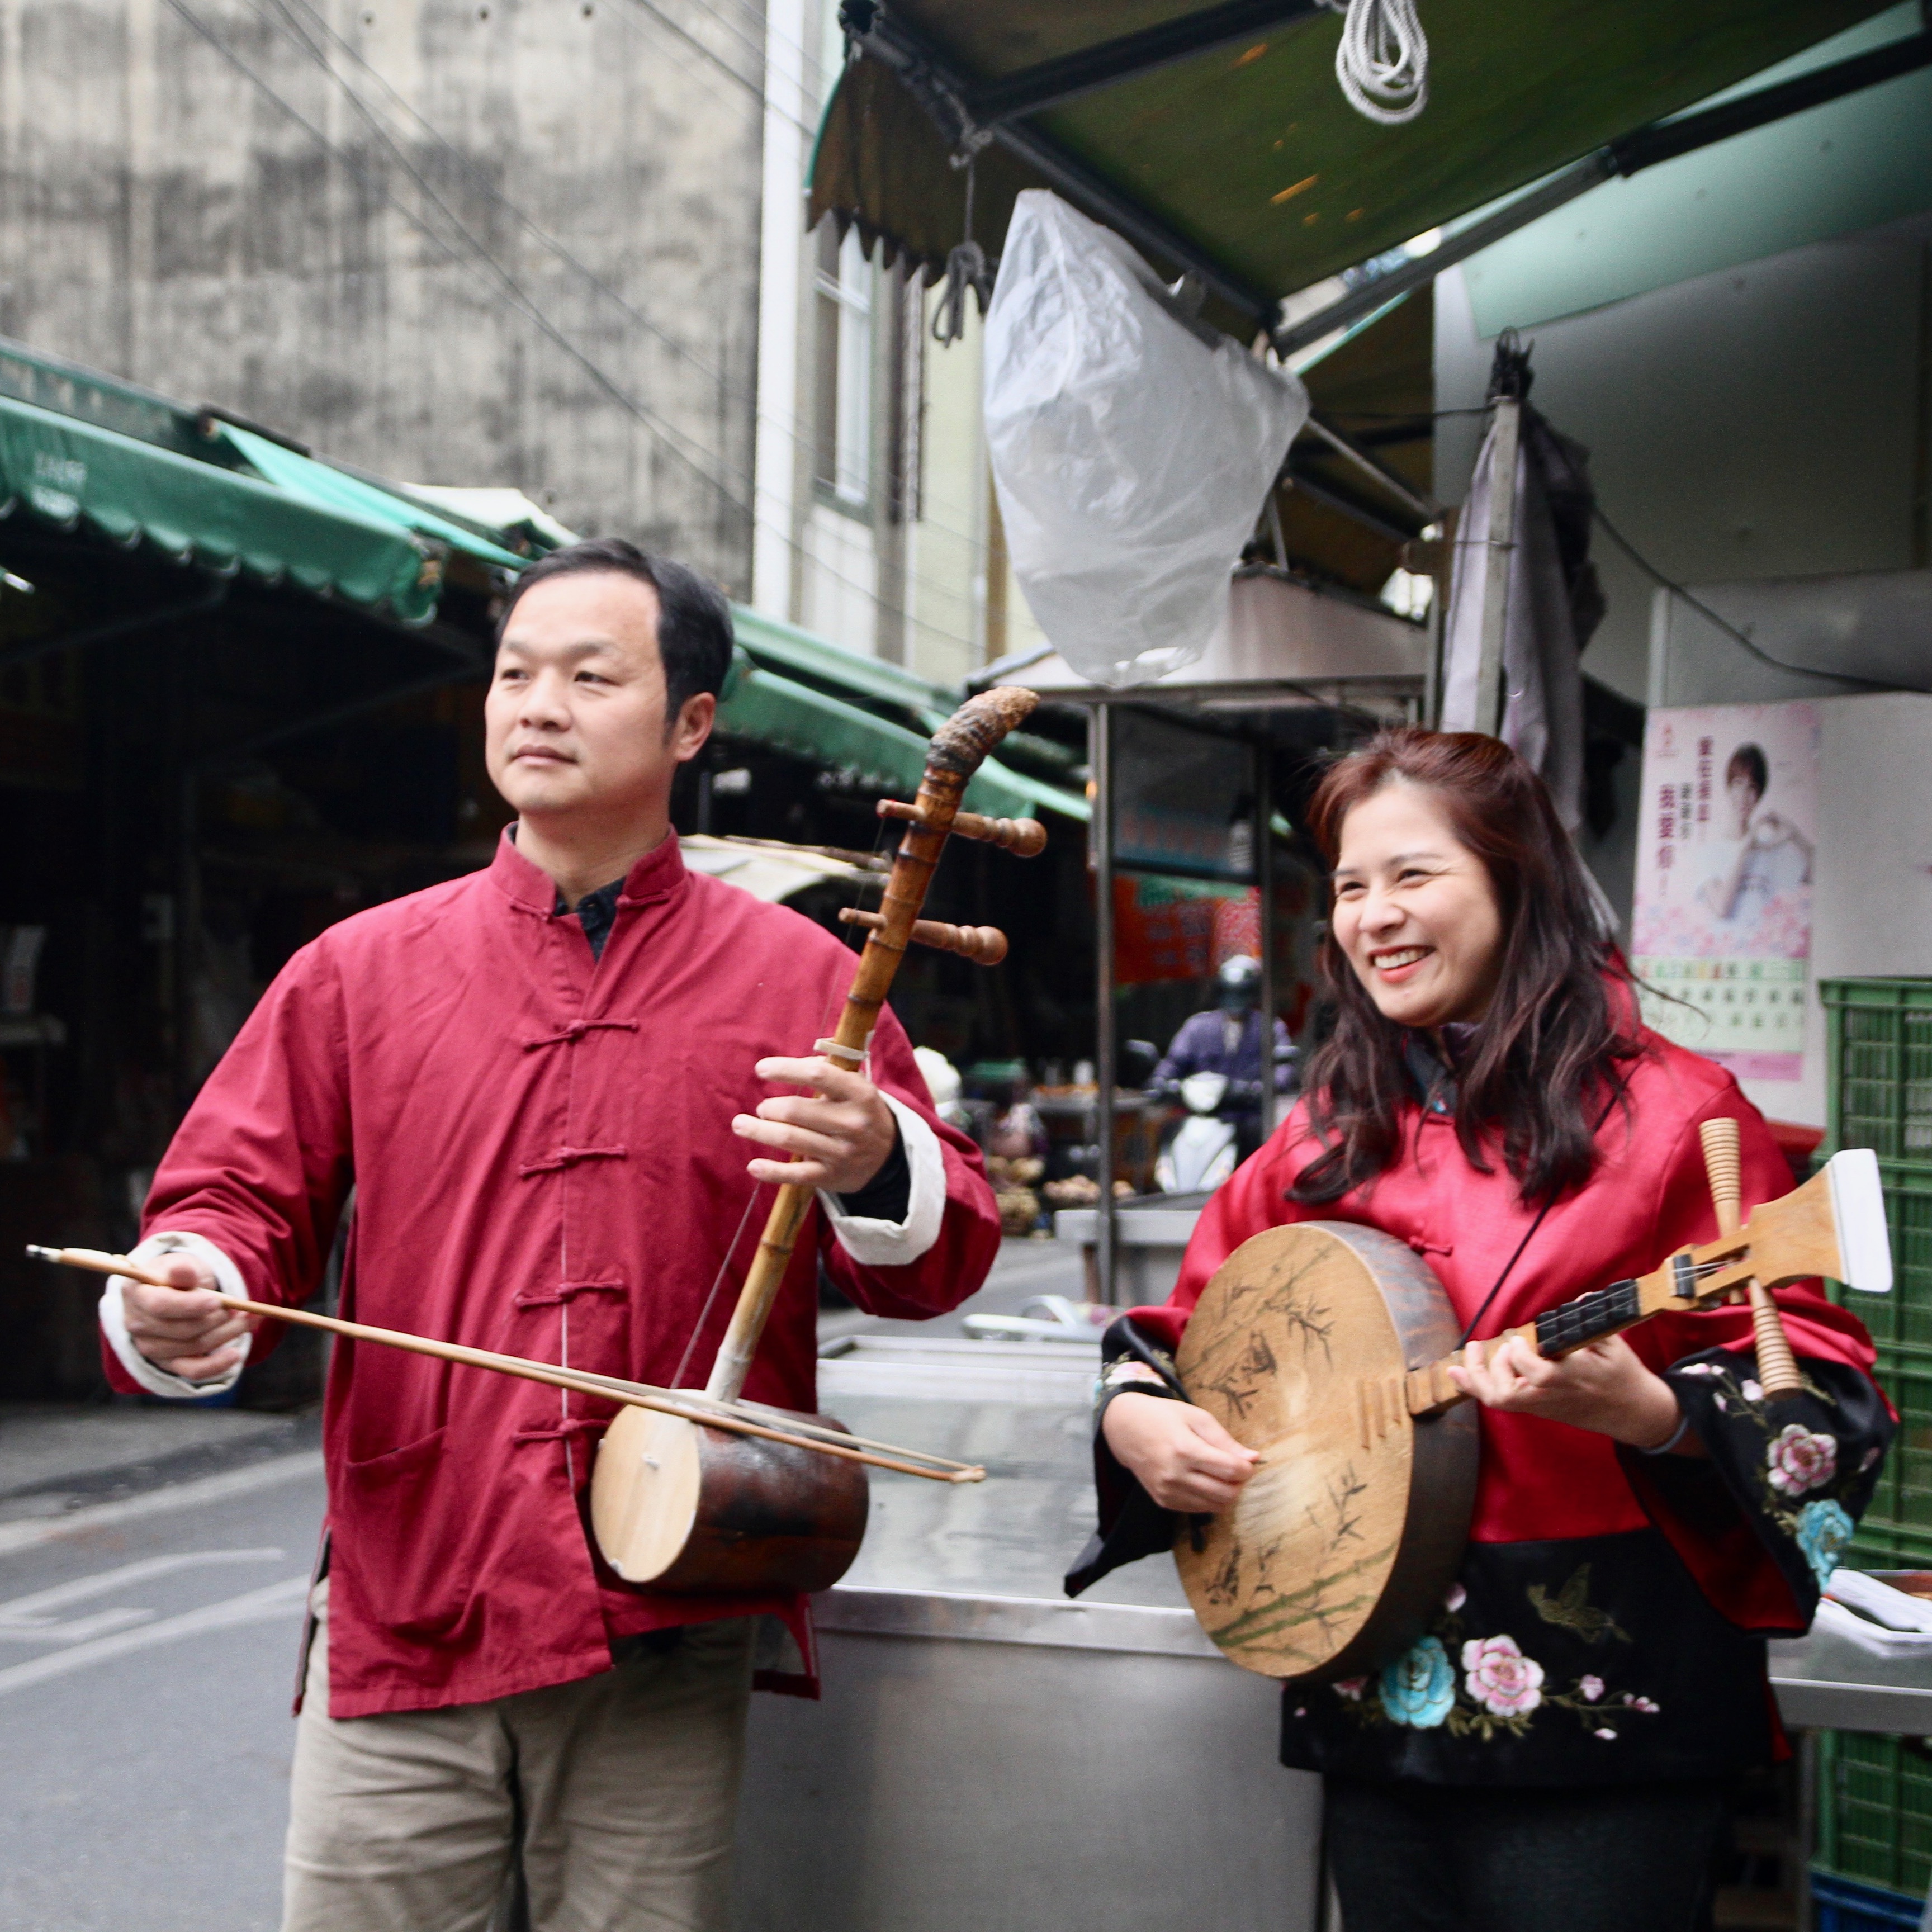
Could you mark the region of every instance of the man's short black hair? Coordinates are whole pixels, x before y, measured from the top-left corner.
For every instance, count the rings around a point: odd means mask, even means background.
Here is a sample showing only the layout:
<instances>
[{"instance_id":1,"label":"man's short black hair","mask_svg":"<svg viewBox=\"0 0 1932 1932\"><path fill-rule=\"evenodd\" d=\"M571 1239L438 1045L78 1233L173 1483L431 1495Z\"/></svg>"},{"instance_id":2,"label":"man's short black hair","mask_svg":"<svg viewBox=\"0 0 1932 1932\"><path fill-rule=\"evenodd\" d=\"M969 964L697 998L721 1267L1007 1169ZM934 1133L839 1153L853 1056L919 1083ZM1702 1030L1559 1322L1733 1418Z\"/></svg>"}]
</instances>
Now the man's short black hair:
<instances>
[{"instance_id":1,"label":"man's short black hair","mask_svg":"<svg viewBox=\"0 0 1932 1932\"><path fill-rule=\"evenodd\" d=\"M686 702L697 694L720 692L728 673L734 646L734 630L728 602L712 584L683 564L650 555L622 538L598 538L578 542L552 552L525 569L512 588L496 628L499 644L518 603L527 592L544 581L576 574L612 573L630 576L653 587L659 603L657 638L666 681L666 732L673 728Z\"/></svg>"}]
</instances>

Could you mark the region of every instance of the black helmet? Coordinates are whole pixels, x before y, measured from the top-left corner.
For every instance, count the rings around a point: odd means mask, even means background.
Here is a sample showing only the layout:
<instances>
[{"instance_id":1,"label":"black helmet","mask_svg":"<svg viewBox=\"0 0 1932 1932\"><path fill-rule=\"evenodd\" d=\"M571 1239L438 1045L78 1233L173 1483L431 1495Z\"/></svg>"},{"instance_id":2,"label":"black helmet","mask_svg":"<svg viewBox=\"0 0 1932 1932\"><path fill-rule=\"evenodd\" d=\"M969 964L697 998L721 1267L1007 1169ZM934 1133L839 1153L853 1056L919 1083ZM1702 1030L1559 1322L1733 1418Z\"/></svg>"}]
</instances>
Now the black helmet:
<instances>
[{"instance_id":1,"label":"black helmet","mask_svg":"<svg viewBox=\"0 0 1932 1932\"><path fill-rule=\"evenodd\" d=\"M1245 1010L1258 1004L1262 970L1259 962L1250 956L1233 955L1222 962L1216 974L1220 1004L1224 1009Z\"/></svg>"}]
</instances>

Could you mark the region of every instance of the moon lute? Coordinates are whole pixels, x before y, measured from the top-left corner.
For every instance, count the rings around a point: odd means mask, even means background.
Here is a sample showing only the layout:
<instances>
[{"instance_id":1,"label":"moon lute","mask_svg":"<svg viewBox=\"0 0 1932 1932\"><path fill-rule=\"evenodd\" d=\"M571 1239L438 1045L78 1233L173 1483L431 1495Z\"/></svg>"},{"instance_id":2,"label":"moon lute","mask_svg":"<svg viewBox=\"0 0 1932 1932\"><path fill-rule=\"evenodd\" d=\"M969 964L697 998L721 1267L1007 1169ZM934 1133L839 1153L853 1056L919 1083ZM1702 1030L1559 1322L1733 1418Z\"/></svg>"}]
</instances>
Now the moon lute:
<instances>
[{"instance_id":1,"label":"moon lute","mask_svg":"<svg viewBox=\"0 0 1932 1932\"><path fill-rule=\"evenodd\" d=\"M1190 1519L1174 1546L1178 1568L1197 1619L1232 1661L1264 1676L1322 1682L1378 1667L1414 1640L1454 1579L1467 1539L1480 1449L1477 1414L1447 1372L1458 1360L1459 1323L1439 1281L1403 1242L1352 1222L1307 1222L1268 1230L1240 1246L1209 1282L1184 1334L1176 1364L1184 1389L1261 1460L1234 1506L1216 1517ZM1768 1289L1819 1275L1871 1293L1890 1289L1891 1261L1876 1160L1868 1150L1846 1150L1792 1193L1761 1205L1740 1226L1735 1121L1708 1123L1704 1138L1720 1232L1716 1240L1678 1251L1654 1271L1563 1303L1515 1330L1553 1359L1657 1316L1736 1300L1750 1305L1762 1383L1771 1400L1796 1391L1802 1382Z\"/></svg>"}]
</instances>

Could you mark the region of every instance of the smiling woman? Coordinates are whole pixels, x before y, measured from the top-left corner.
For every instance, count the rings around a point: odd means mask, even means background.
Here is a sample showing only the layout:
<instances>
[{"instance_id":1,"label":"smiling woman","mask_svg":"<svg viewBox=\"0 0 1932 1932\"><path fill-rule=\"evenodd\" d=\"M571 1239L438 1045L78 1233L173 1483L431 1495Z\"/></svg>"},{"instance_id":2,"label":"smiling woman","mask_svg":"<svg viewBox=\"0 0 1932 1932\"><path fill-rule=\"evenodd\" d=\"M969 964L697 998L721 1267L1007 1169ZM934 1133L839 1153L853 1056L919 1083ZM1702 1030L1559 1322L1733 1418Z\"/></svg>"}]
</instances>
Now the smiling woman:
<instances>
[{"instance_id":1,"label":"smiling woman","mask_svg":"<svg viewBox=\"0 0 1932 1932\"><path fill-rule=\"evenodd\" d=\"M1748 1310L1674 1312L1551 1360L1516 1328L1578 1295L1641 1274L1716 1231L1702 1130L1736 1137L1745 1209L1788 1191L1790 1175L1765 1124L1726 1072L1641 1027L1625 968L1598 920L1583 866L1537 776L1498 740L1411 729L1385 733L1331 768L1311 804L1309 826L1334 868L1334 914L1322 964L1337 1018L1288 1120L1204 1208L1169 1304L1131 1310L1106 1335L1096 1448L1102 1528L1068 1580L1078 1592L1122 1562L1192 1538L1186 1515L1225 1516L1194 1549L1257 1550L1283 1496L1311 1522L1333 1510L1353 1588L1376 1556L1366 1461L1310 1454L1291 1431L1252 1449L1187 1394L1177 1356L1204 1402L1216 1399L1194 1309L1244 1280L1244 1244L1291 1222L1379 1232L1407 1269L1426 1272L1469 1343L1451 1379L1479 1403L1480 1457L1468 1542L1442 1598L1362 1676L1316 1668L1286 1684L1282 1761L1325 1775L1328 1855L1349 1932L1690 1931L1736 1774L1778 1751L1762 1637L1805 1628L1892 1434L1862 1328L1806 1282L1776 1291L1804 1385L1780 1402L1756 1361ZM1308 1269L1298 1276L1304 1377L1341 1374L1342 1308ZM1289 1558L1270 1583L1272 1630L1319 1601L1320 1579ZM1274 1399L1293 1377L1266 1348L1240 1360L1243 1397Z\"/></svg>"}]
</instances>

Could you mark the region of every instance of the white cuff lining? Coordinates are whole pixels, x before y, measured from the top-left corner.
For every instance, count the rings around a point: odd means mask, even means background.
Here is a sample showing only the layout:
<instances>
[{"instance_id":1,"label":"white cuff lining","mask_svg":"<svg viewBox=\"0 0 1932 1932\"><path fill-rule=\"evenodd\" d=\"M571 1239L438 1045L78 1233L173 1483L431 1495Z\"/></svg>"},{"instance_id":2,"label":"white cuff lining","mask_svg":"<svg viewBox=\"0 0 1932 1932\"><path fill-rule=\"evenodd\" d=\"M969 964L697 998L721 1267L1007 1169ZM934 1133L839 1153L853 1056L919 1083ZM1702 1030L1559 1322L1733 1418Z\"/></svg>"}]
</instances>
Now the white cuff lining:
<instances>
[{"instance_id":1,"label":"white cuff lining","mask_svg":"<svg viewBox=\"0 0 1932 1932\"><path fill-rule=\"evenodd\" d=\"M881 1094L897 1122L910 1174L909 1204L904 1220L898 1222L844 1214L836 1193L818 1192L835 1234L852 1260L867 1267L905 1266L918 1260L936 1244L943 1224L946 1192L944 1152L938 1138L927 1120L913 1108L889 1094Z\"/></svg>"},{"instance_id":2,"label":"white cuff lining","mask_svg":"<svg viewBox=\"0 0 1932 1932\"><path fill-rule=\"evenodd\" d=\"M126 1372L146 1392L172 1400L188 1400L225 1393L238 1382L252 1344L252 1335L245 1332L238 1339L243 1354L231 1369L218 1378L196 1383L172 1374L140 1354L126 1328L123 1294L126 1278L117 1276L110 1278L99 1304L100 1322L110 1346ZM130 1259L149 1263L172 1254L186 1254L205 1264L215 1276L222 1293L248 1299L248 1288L232 1259L206 1238L193 1232L162 1230L150 1236L130 1252Z\"/></svg>"}]
</instances>

